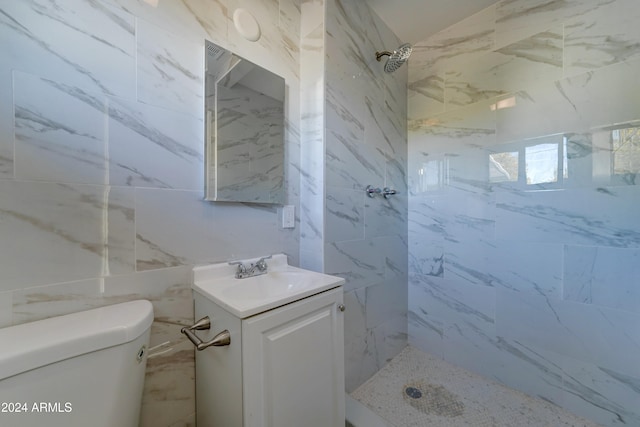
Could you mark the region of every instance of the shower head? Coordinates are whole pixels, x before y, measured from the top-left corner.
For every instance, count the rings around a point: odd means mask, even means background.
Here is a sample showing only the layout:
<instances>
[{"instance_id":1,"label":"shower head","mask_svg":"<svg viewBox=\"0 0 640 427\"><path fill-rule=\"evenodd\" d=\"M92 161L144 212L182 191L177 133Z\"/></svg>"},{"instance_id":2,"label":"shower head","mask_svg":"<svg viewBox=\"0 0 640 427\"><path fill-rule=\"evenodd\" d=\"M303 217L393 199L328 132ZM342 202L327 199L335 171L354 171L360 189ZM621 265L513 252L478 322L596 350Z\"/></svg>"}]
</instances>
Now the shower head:
<instances>
[{"instance_id":1,"label":"shower head","mask_svg":"<svg viewBox=\"0 0 640 427\"><path fill-rule=\"evenodd\" d=\"M389 56L386 63L385 62L384 71L388 73L392 73L405 63L411 54L412 50L412 46L407 43L402 45L396 50L392 52L386 51L380 52L376 52L376 58L380 63L382 56Z\"/></svg>"}]
</instances>

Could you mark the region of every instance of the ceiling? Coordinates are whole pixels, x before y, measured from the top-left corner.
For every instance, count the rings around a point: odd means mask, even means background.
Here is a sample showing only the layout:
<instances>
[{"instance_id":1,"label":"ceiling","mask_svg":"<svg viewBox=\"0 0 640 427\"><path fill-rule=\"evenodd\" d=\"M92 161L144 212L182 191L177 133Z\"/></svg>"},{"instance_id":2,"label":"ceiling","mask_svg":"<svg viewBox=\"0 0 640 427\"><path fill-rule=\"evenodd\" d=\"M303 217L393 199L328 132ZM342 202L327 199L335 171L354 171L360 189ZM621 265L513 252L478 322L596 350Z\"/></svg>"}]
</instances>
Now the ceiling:
<instances>
[{"instance_id":1,"label":"ceiling","mask_svg":"<svg viewBox=\"0 0 640 427\"><path fill-rule=\"evenodd\" d=\"M421 41L447 27L495 3L497 0L397 0L393 1L387 0L365 0L370 6L404 43L415 43Z\"/></svg>"}]
</instances>

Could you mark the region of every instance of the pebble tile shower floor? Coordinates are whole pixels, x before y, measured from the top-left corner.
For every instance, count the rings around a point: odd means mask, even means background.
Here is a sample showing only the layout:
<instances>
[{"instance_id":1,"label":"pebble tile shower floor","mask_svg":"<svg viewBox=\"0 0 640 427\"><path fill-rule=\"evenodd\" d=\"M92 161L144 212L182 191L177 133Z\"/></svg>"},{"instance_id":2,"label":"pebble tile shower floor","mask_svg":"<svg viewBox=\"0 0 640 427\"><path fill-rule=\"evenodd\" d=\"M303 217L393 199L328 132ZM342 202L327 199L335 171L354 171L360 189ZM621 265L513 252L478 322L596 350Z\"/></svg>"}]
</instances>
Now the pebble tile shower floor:
<instances>
[{"instance_id":1,"label":"pebble tile shower floor","mask_svg":"<svg viewBox=\"0 0 640 427\"><path fill-rule=\"evenodd\" d=\"M390 427L525 427L595 427L599 425L569 413L551 403L531 397L444 362L409 345L386 366L359 388L351 393L351 397L363 404L388 423Z\"/></svg>"}]
</instances>

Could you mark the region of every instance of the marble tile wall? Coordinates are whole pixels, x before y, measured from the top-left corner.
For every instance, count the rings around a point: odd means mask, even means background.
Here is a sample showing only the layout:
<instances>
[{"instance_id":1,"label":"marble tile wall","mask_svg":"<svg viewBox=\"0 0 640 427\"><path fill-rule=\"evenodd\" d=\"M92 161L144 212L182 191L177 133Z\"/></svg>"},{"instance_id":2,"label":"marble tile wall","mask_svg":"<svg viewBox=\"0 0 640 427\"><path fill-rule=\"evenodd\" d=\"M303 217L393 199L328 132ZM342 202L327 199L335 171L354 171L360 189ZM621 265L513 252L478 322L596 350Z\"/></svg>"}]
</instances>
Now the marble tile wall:
<instances>
[{"instance_id":1,"label":"marble tile wall","mask_svg":"<svg viewBox=\"0 0 640 427\"><path fill-rule=\"evenodd\" d=\"M325 156L323 214L324 272L345 277L345 344L346 388L351 391L364 382L407 344L407 265L406 90L407 66L390 75L383 72L383 64L375 60L375 51L395 49L402 43L364 3L341 0L328 0L326 13L325 68ZM368 198L364 191L367 185L395 188L399 193L387 199L382 197Z\"/></svg>"},{"instance_id":2,"label":"marble tile wall","mask_svg":"<svg viewBox=\"0 0 640 427\"><path fill-rule=\"evenodd\" d=\"M604 425L640 425L640 371L637 359L640 349L640 277L637 265L640 247L640 188L640 105L637 97L640 68L640 35L636 26L640 11L633 0L503 0L416 45L409 63L408 99L409 265L409 341L416 346L460 366L552 402Z\"/></svg>"},{"instance_id":3,"label":"marble tile wall","mask_svg":"<svg viewBox=\"0 0 640 427\"><path fill-rule=\"evenodd\" d=\"M0 0L0 261L0 327L133 299L148 298L154 303L155 315L140 426L169 427L194 425L194 347L179 334L180 327L194 322L189 277L192 265L285 252L293 264L299 263L299 229L282 230L277 207L231 203L219 204L204 201L203 82L204 39L208 39L286 78L287 204L299 205L300 169L300 53L301 5L299 0L64 0ZM254 44L236 34L231 15L238 6L252 11L260 22L263 37Z\"/></svg>"}]
</instances>

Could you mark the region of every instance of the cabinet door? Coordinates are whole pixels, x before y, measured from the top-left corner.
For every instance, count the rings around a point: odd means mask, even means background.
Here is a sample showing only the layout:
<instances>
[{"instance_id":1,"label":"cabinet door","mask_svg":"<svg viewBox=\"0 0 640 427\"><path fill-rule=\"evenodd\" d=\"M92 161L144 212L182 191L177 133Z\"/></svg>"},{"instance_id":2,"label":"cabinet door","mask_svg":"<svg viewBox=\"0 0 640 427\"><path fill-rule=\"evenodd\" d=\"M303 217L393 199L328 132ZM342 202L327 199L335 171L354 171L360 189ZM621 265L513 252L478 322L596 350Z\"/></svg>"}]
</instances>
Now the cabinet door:
<instances>
[{"instance_id":1,"label":"cabinet door","mask_svg":"<svg viewBox=\"0 0 640 427\"><path fill-rule=\"evenodd\" d=\"M243 321L242 329L243 343L243 386L245 427L298 427L305 426L344 427L344 365L343 314L338 307L342 302L343 291L340 287L257 316Z\"/></svg>"}]
</instances>

